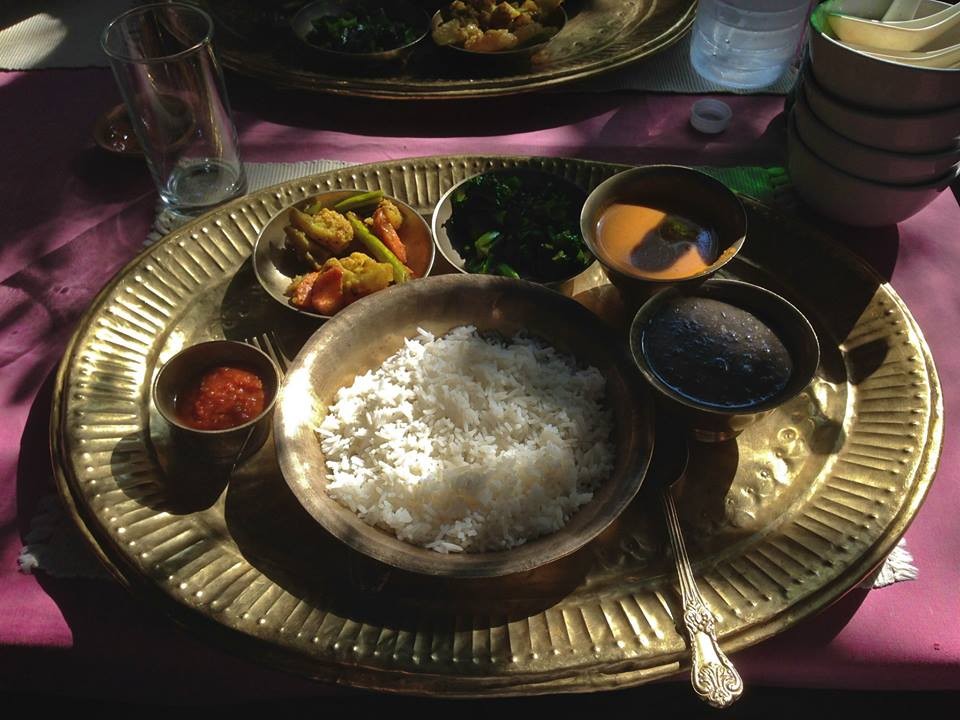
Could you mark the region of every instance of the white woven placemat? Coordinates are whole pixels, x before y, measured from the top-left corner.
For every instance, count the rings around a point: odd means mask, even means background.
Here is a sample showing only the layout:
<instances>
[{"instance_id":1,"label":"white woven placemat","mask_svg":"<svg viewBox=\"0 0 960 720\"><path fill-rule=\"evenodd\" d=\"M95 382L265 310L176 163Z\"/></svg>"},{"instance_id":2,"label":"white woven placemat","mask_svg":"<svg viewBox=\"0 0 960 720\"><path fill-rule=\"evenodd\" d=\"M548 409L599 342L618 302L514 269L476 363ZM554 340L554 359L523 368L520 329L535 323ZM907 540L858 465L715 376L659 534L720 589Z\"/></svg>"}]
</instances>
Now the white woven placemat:
<instances>
[{"instance_id":1,"label":"white woven placemat","mask_svg":"<svg viewBox=\"0 0 960 720\"><path fill-rule=\"evenodd\" d=\"M74 524L64 513L59 499L51 494L40 502L18 560L20 571L27 573L39 570L56 577L109 578L108 574L87 547ZM351 164L340 161L317 160L292 163L245 163L249 191L255 191L284 181L341 168ZM790 202L792 198L782 169L752 168L742 167L712 171L731 185L765 187L775 202ZM897 582L916 579L918 572L902 539L875 577L867 579L861 586L865 588L880 588ZM160 211L157 216L154 227L146 240L149 245L175 228L184 219Z\"/></svg>"},{"instance_id":2,"label":"white woven placemat","mask_svg":"<svg viewBox=\"0 0 960 720\"><path fill-rule=\"evenodd\" d=\"M12 23L0 30L0 70L23 70L53 68L105 67L109 64L100 44L100 34L109 22L134 4L131 0L50 0L41 3L11 0L2 0L3 7L0 16Z\"/></svg>"},{"instance_id":3,"label":"white woven placemat","mask_svg":"<svg viewBox=\"0 0 960 720\"><path fill-rule=\"evenodd\" d=\"M130 0L99 0L93 3L74 0L55 0L44 4L42 9L26 9L31 3L23 2L22 20L13 10L9 11L16 21L5 29L0 29L0 70L21 70L58 68L106 67L108 63L99 43L100 34L108 22L135 3ZM600 92L625 91L645 91L687 93L729 92L729 90L703 79L693 70L688 59L690 38L689 34L673 47L621 70L598 77L563 86L557 91ZM774 85L754 92L785 94L793 84L797 72L792 69Z\"/></svg>"}]
</instances>

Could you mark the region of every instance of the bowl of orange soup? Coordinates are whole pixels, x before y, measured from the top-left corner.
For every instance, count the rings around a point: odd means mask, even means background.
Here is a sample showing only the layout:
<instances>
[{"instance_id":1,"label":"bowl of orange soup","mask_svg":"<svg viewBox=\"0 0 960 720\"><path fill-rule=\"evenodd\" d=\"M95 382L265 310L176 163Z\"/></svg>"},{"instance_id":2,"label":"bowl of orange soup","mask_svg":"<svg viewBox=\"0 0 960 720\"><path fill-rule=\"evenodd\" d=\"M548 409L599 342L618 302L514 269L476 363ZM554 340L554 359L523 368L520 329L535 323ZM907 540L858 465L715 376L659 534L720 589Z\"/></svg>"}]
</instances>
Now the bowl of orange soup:
<instances>
[{"instance_id":1,"label":"bowl of orange soup","mask_svg":"<svg viewBox=\"0 0 960 720\"><path fill-rule=\"evenodd\" d=\"M696 283L704 281L734 257L743 245L746 235L746 213L737 196L719 181L701 172L682 166L658 165L634 168L615 175L596 187L588 198L581 212L581 233L589 248L601 263L611 281L629 299L642 300L661 288L682 283Z\"/></svg>"}]
</instances>

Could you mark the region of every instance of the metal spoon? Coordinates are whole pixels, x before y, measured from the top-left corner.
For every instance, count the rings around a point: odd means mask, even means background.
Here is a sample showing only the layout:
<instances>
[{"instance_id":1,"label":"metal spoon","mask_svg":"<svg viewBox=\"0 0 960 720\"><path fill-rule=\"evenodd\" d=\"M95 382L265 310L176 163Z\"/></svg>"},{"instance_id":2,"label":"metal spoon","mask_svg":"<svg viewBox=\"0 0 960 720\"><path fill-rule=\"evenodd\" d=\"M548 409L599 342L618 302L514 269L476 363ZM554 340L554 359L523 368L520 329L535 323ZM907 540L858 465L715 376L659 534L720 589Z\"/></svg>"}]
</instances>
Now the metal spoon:
<instances>
[{"instance_id":1,"label":"metal spoon","mask_svg":"<svg viewBox=\"0 0 960 720\"><path fill-rule=\"evenodd\" d=\"M673 485L685 475L689 458L689 449L684 429L658 417L651 475L651 479L658 485L665 514L669 537L679 578L683 612L683 621L688 637L692 657L691 682L694 690L698 696L712 706L720 708L729 706L739 698L743 690L742 679L731 662L719 647L716 631L716 619L698 590L683 538L679 519L672 492Z\"/></svg>"}]
</instances>

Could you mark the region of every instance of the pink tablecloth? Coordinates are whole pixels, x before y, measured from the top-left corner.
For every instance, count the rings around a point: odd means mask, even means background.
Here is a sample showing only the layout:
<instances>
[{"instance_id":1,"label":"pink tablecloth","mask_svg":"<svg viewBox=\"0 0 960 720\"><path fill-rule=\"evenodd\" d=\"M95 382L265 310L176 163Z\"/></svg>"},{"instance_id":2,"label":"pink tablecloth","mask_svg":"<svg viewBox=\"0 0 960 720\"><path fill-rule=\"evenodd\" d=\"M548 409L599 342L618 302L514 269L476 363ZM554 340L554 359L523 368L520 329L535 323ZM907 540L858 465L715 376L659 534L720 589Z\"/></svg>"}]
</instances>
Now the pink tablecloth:
<instances>
[{"instance_id":1,"label":"pink tablecloth","mask_svg":"<svg viewBox=\"0 0 960 720\"><path fill-rule=\"evenodd\" d=\"M0 225L0 367L0 687L57 688L62 692L117 698L219 699L311 696L326 690L310 682L263 669L200 643L138 603L113 583L20 575L15 558L39 497L51 489L47 444L51 376L73 325L97 290L140 249L153 215L155 195L145 167L137 161L109 157L94 148L88 132L97 114L118 100L110 75L103 69L0 74L0 156L4 164ZM831 609L772 640L736 655L747 683L832 688L960 688L960 522L960 453L951 421L960 407L960 348L954 343L960 300L960 245L956 241L960 210L948 191L920 214L899 226L898 254L880 257L871 243L878 233L849 231L849 243L884 271L910 306L934 352L945 393L947 433L940 473L907 538L921 571L919 580L868 593L855 592ZM420 155L466 153L562 155L632 163L665 162L703 165L782 164L785 142L781 98L765 96L727 98L734 110L733 126L720 137L699 136L686 124L692 97L626 94L533 96L453 104L386 104L321 97L287 98L234 80L231 84L245 160L288 161L321 158L361 162Z\"/></svg>"}]
</instances>

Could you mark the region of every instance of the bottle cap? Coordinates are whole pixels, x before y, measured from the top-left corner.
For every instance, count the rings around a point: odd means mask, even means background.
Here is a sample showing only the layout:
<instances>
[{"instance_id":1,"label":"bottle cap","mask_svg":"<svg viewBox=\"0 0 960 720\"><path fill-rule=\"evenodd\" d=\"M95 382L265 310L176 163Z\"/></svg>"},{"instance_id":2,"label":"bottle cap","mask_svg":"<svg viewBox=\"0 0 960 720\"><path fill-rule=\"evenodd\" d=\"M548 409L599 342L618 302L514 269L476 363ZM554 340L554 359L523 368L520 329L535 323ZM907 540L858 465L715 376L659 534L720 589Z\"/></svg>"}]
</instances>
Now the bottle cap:
<instances>
[{"instance_id":1,"label":"bottle cap","mask_svg":"<svg viewBox=\"0 0 960 720\"><path fill-rule=\"evenodd\" d=\"M713 99L702 99L692 105L690 121L693 127L702 133L715 134L723 132L727 127L732 117L732 110L729 105L719 100Z\"/></svg>"}]
</instances>

